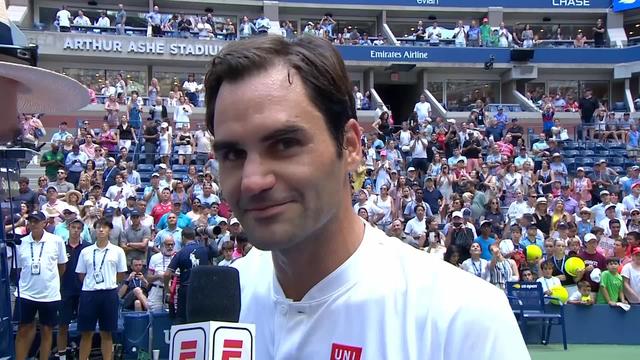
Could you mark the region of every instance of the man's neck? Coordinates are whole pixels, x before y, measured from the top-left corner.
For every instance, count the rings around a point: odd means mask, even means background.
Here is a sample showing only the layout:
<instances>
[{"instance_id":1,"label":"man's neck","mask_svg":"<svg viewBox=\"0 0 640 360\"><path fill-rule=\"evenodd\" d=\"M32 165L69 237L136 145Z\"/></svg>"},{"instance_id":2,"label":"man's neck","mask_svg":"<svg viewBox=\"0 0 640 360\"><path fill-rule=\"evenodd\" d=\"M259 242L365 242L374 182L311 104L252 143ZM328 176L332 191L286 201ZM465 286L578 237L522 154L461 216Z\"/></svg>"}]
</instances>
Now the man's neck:
<instances>
[{"instance_id":1,"label":"man's neck","mask_svg":"<svg viewBox=\"0 0 640 360\"><path fill-rule=\"evenodd\" d=\"M71 247L75 247L74 248L80 244L80 239L79 237L74 239L75 238L69 237L68 243Z\"/></svg>"},{"instance_id":2,"label":"man's neck","mask_svg":"<svg viewBox=\"0 0 640 360\"><path fill-rule=\"evenodd\" d=\"M32 239L37 242L41 240L43 238L44 232L45 231L40 231L42 232L32 232L31 235Z\"/></svg>"},{"instance_id":3,"label":"man's neck","mask_svg":"<svg viewBox=\"0 0 640 360\"><path fill-rule=\"evenodd\" d=\"M356 251L363 240L365 227L362 221L352 210L346 198L339 206L338 211L332 219L328 219L322 228L313 233L306 239L286 249L272 251L272 258L277 278L286 297L295 301L299 301L317 284L349 259Z\"/></svg>"},{"instance_id":4,"label":"man's neck","mask_svg":"<svg viewBox=\"0 0 640 360\"><path fill-rule=\"evenodd\" d=\"M96 246L101 249L106 248L104 247L108 246L109 242L108 238L104 238L106 239L98 239L96 242Z\"/></svg>"}]
</instances>

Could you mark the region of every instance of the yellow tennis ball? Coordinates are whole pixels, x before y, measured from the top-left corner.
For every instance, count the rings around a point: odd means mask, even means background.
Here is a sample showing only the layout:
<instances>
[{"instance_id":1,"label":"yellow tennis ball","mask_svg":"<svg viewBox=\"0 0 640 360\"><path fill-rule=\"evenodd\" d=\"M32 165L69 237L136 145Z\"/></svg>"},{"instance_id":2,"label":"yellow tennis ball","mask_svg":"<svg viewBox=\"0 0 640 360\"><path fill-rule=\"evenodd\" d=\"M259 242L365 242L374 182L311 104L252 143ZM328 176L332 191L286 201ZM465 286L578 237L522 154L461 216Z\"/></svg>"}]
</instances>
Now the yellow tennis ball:
<instances>
[{"instance_id":1,"label":"yellow tennis ball","mask_svg":"<svg viewBox=\"0 0 640 360\"><path fill-rule=\"evenodd\" d=\"M542 258L542 250L539 246L535 245L531 244L533 245L528 245L526 248L526 253L527 261L529 262L533 262Z\"/></svg>"}]
</instances>

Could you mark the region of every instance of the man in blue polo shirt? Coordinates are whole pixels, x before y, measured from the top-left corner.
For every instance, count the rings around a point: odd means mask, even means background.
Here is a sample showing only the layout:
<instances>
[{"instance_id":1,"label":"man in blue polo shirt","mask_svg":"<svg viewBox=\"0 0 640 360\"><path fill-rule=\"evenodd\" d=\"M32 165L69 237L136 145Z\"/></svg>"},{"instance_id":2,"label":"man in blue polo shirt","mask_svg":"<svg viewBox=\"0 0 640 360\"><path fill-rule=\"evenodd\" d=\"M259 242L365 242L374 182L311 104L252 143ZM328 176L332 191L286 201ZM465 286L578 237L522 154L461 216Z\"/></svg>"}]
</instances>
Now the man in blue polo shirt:
<instances>
[{"instance_id":1,"label":"man in blue polo shirt","mask_svg":"<svg viewBox=\"0 0 640 360\"><path fill-rule=\"evenodd\" d=\"M491 237L492 227L492 222L488 220L483 220L480 225L480 235L473 241L479 244L482 250L481 257L482 258L488 261L491 260L492 257L490 249L490 246L496 242L495 238Z\"/></svg>"},{"instance_id":2,"label":"man in blue polo shirt","mask_svg":"<svg viewBox=\"0 0 640 360\"><path fill-rule=\"evenodd\" d=\"M195 236L195 232L192 228L187 228L182 231L182 238L185 244L183 248L173 257L164 274L164 289L169 288L169 281L174 274L179 270L179 282L177 312L175 320L176 324L184 323L186 319L186 296L189 283L190 273L191 269L198 266L211 264L213 259L219 255L206 244L201 244L196 241Z\"/></svg>"},{"instance_id":3,"label":"man in blue polo shirt","mask_svg":"<svg viewBox=\"0 0 640 360\"><path fill-rule=\"evenodd\" d=\"M192 222L190 218L186 214L181 211L182 205L182 201L173 201L172 208L171 212L163 215L160 219L156 227L159 231L167 228L167 219L170 214L175 214L177 217L177 227L181 228L192 227Z\"/></svg>"},{"instance_id":4,"label":"man in blue polo shirt","mask_svg":"<svg viewBox=\"0 0 640 360\"><path fill-rule=\"evenodd\" d=\"M76 268L81 251L92 244L83 240L81 235L85 232L85 225L81 220L77 218L69 222L67 237L66 250L68 261L67 266L70 270L64 272L61 278L61 299L59 310L59 317L58 321L59 329L57 339L58 356L59 360L66 360L66 356L69 351L67 346L68 342L68 330L70 322L77 316L80 295L82 287L82 283L74 269Z\"/></svg>"}]
</instances>

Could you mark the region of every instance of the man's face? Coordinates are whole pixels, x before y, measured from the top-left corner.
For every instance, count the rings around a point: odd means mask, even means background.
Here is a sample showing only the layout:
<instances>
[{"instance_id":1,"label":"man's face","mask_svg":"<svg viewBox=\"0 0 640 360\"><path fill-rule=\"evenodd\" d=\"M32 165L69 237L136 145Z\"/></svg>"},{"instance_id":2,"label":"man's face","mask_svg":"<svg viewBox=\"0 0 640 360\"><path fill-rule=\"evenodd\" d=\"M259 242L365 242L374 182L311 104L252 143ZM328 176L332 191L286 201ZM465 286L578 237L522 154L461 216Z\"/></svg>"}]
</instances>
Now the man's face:
<instances>
[{"instance_id":1,"label":"man's face","mask_svg":"<svg viewBox=\"0 0 640 360\"><path fill-rule=\"evenodd\" d=\"M171 194L169 190L164 190L163 189L162 194L163 201L169 201Z\"/></svg>"},{"instance_id":2,"label":"man's face","mask_svg":"<svg viewBox=\"0 0 640 360\"><path fill-rule=\"evenodd\" d=\"M177 215L173 213L169 213L168 217L167 218L167 222L169 226L173 226L177 224Z\"/></svg>"},{"instance_id":3,"label":"man's face","mask_svg":"<svg viewBox=\"0 0 640 360\"><path fill-rule=\"evenodd\" d=\"M619 224L611 224L610 227L610 231L611 229L612 236L616 236L616 238L619 234L621 229L621 225Z\"/></svg>"},{"instance_id":4,"label":"man's face","mask_svg":"<svg viewBox=\"0 0 640 360\"><path fill-rule=\"evenodd\" d=\"M59 126L59 130L62 132L66 132L67 130L67 124L60 124Z\"/></svg>"},{"instance_id":5,"label":"man's face","mask_svg":"<svg viewBox=\"0 0 640 360\"><path fill-rule=\"evenodd\" d=\"M47 190L46 194L49 201L55 200L58 198L58 194L56 190L53 188L51 188Z\"/></svg>"},{"instance_id":6,"label":"man's face","mask_svg":"<svg viewBox=\"0 0 640 360\"><path fill-rule=\"evenodd\" d=\"M96 232L97 238L102 239L108 238L109 236L110 230L111 230L109 226L103 225L101 225L97 227Z\"/></svg>"},{"instance_id":7,"label":"man's face","mask_svg":"<svg viewBox=\"0 0 640 360\"><path fill-rule=\"evenodd\" d=\"M63 170L58 170L57 175L57 179L61 181L65 179L66 177L66 172Z\"/></svg>"},{"instance_id":8,"label":"man's face","mask_svg":"<svg viewBox=\"0 0 640 360\"><path fill-rule=\"evenodd\" d=\"M131 216L130 218L133 225L138 226L140 224L141 220L140 216Z\"/></svg>"},{"instance_id":9,"label":"man's face","mask_svg":"<svg viewBox=\"0 0 640 360\"><path fill-rule=\"evenodd\" d=\"M27 182L20 182L19 185L19 190L22 192L26 192L28 190L29 186L28 187L29 183Z\"/></svg>"},{"instance_id":10,"label":"man's face","mask_svg":"<svg viewBox=\"0 0 640 360\"><path fill-rule=\"evenodd\" d=\"M137 273L141 273L143 268L143 262L140 260L133 260L132 263L132 271Z\"/></svg>"},{"instance_id":11,"label":"man's face","mask_svg":"<svg viewBox=\"0 0 640 360\"><path fill-rule=\"evenodd\" d=\"M75 239L79 237L83 229L83 226L80 224L76 222L74 223L72 223L69 227L69 236Z\"/></svg>"},{"instance_id":12,"label":"man's face","mask_svg":"<svg viewBox=\"0 0 640 360\"><path fill-rule=\"evenodd\" d=\"M212 193L212 186L210 185L205 185L203 188L203 194L206 196L204 197L209 197Z\"/></svg>"},{"instance_id":13,"label":"man's face","mask_svg":"<svg viewBox=\"0 0 640 360\"><path fill-rule=\"evenodd\" d=\"M137 209L143 213L147 212L146 211L146 205L147 205L145 201L138 201L137 204Z\"/></svg>"},{"instance_id":14,"label":"man's face","mask_svg":"<svg viewBox=\"0 0 640 360\"><path fill-rule=\"evenodd\" d=\"M340 215L340 209L335 204L336 196L348 196L350 190L347 173L356 170L361 161L359 125L351 120L345 128L344 150L340 150L343 158L337 158L335 141L329 132L322 115L311 102L298 75L294 71L283 66L273 66L267 70L235 83L223 83L216 101L215 116L216 151L220 165L220 183L233 210L256 247L267 250L288 248L335 223ZM237 107L237 93L252 92L256 100L242 107Z\"/></svg>"},{"instance_id":15,"label":"man's face","mask_svg":"<svg viewBox=\"0 0 640 360\"><path fill-rule=\"evenodd\" d=\"M529 270L525 270L527 271L523 271L522 275L523 281L529 282L533 282L534 280L532 272Z\"/></svg>"}]
</instances>

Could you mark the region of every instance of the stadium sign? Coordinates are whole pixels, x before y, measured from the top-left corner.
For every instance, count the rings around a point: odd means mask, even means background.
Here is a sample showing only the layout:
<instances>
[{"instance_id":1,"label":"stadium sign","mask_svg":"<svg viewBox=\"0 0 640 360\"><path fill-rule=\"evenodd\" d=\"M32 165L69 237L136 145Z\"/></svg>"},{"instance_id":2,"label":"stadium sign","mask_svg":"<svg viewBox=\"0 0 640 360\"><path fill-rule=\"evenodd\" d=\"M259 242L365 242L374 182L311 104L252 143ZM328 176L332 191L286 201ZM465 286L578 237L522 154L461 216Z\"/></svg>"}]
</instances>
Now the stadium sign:
<instances>
[{"instance_id":1,"label":"stadium sign","mask_svg":"<svg viewBox=\"0 0 640 360\"><path fill-rule=\"evenodd\" d=\"M378 50L369 50L369 60L374 61L417 61L415 60L426 61L428 58L428 52L425 50L396 50L392 51Z\"/></svg>"},{"instance_id":2,"label":"stadium sign","mask_svg":"<svg viewBox=\"0 0 640 360\"><path fill-rule=\"evenodd\" d=\"M615 12L619 12L628 10L638 8L640 7L640 0L613 0L613 9Z\"/></svg>"},{"instance_id":3,"label":"stadium sign","mask_svg":"<svg viewBox=\"0 0 640 360\"><path fill-rule=\"evenodd\" d=\"M124 53L133 55L137 54L152 55L161 55L165 54L183 56L212 56L218 53L222 47L222 44L211 43L207 42L199 43L192 43L176 42L168 43L164 40L153 39L135 40L129 40L111 39L107 37L67 37L64 41L62 50L67 51L98 52L107 53Z\"/></svg>"},{"instance_id":4,"label":"stadium sign","mask_svg":"<svg viewBox=\"0 0 640 360\"><path fill-rule=\"evenodd\" d=\"M611 0L511 0L344 0L340 1L329 1L329 3L334 3L342 5L401 6L438 7L457 7L480 8L494 7L513 8L542 8L559 9L568 8L607 9L611 4ZM282 0L281 3L305 3L320 4L327 5L321 0ZM614 0L614 7L616 2L640 2L640 0Z\"/></svg>"}]
</instances>

